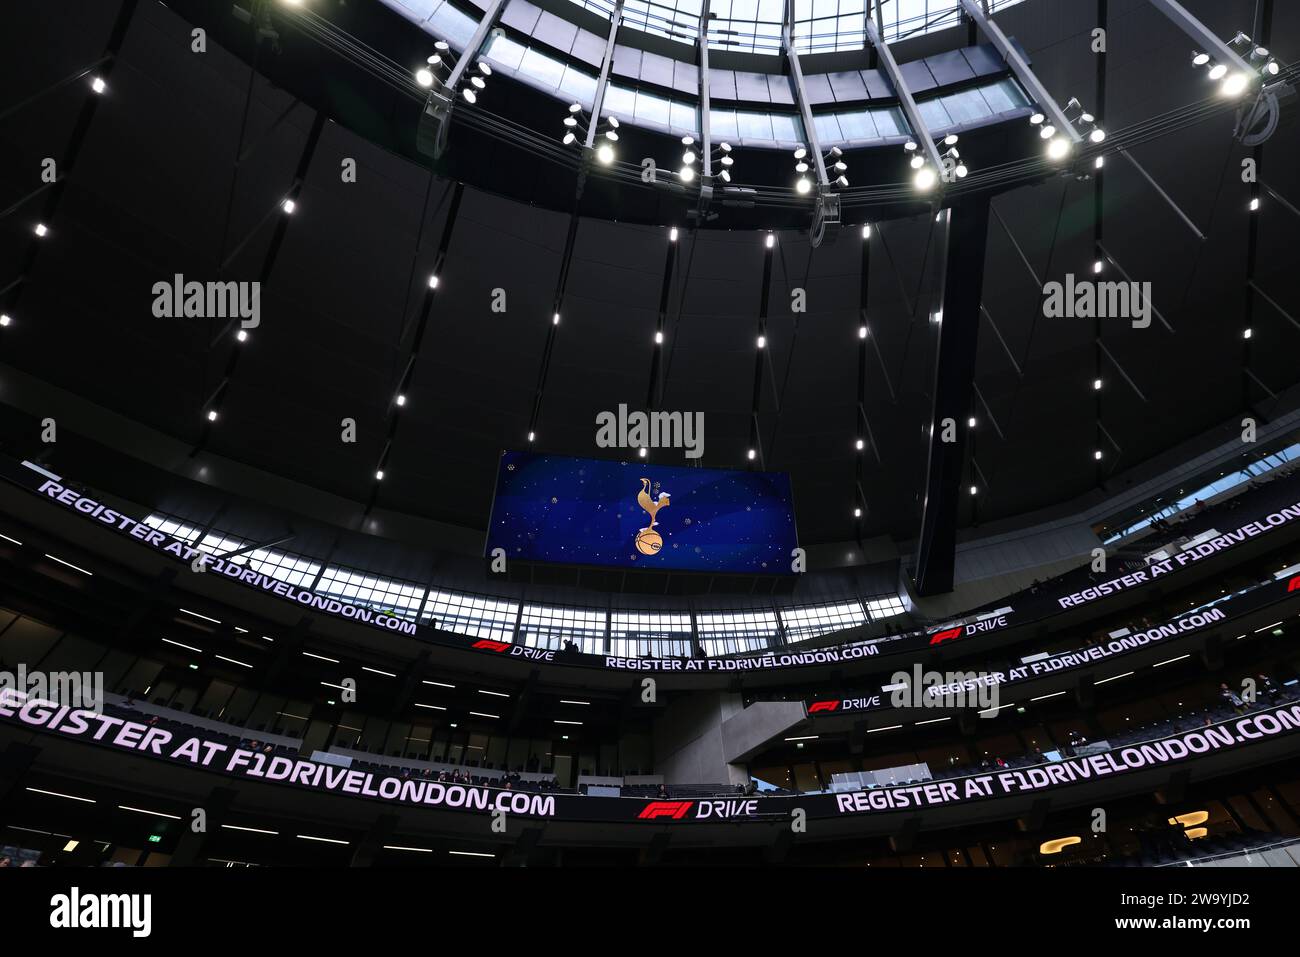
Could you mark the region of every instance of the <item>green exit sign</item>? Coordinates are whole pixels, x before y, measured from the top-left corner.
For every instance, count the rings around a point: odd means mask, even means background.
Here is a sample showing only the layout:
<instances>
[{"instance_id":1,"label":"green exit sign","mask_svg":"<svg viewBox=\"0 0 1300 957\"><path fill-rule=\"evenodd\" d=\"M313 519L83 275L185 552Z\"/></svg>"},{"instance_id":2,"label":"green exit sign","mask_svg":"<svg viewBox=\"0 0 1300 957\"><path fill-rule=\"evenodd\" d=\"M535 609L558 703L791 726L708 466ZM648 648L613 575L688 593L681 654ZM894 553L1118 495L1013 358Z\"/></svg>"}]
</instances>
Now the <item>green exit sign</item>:
<instances>
[{"instance_id":1,"label":"green exit sign","mask_svg":"<svg viewBox=\"0 0 1300 957\"><path fill-rule=\"evenodd\" d=\"M150 835L148 839L150 843L158 843L162 840L161 835L155 835Z\"/></svg>"}]
</instances>

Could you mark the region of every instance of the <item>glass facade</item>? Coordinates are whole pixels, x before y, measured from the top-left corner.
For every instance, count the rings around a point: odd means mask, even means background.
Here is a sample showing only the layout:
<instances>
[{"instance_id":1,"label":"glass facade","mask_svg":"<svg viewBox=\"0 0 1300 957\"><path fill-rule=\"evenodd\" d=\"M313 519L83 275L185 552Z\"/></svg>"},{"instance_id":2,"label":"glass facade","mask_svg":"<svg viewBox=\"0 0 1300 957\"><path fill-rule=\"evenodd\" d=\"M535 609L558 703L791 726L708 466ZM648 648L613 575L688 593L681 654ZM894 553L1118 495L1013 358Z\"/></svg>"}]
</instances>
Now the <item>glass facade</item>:
<instances>
[{"instance_id":1,"label":"glass facade","mask_svg":"<svg viewBox=\"0 0 1300 957\"><path fill-rule=\"evenodd\" d=\"M272 549L256 549L230 560L278 580L409 621L416 621L453 634L517 643L534 648L560 651L568 641L587 654L608 654L624 657L691 657L693 653L715 656L764 651L780 646L783 629L787 643L807 640L906 612L900 597L885 595L827 604L715 610L606 609L513 601L508 598L440 589L420 582L390 578L360 569L319 562L302 555ZM192 542L202 531L173 517L155 513L144 520L152 527ZM247 544L229 532L208 531L200 548L211 555L242 549Z\"/></svg>"}]
</instances>

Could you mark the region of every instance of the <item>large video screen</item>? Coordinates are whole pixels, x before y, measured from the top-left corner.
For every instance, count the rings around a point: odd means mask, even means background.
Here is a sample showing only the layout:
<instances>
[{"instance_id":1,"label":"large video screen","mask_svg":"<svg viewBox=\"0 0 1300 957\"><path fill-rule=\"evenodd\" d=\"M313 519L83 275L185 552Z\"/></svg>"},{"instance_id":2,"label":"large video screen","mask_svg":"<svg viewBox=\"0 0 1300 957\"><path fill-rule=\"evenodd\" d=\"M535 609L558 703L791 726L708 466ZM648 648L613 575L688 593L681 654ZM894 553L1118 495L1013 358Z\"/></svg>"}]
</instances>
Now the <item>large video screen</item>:
<instances>
[{"instance_id":1,"label":"large video screen","mask_svg":"<svg viewBox=\"0 0 1300 957\"><path fill-rule=\"evenodd\" d=\"M790 574L796 531L788 474L650 465L634 459L623 461L592 460L507 451L502 457L487 544L488 553L501 547L509 560L620 567L767 574Z\"/></svg>"}]
</instances>

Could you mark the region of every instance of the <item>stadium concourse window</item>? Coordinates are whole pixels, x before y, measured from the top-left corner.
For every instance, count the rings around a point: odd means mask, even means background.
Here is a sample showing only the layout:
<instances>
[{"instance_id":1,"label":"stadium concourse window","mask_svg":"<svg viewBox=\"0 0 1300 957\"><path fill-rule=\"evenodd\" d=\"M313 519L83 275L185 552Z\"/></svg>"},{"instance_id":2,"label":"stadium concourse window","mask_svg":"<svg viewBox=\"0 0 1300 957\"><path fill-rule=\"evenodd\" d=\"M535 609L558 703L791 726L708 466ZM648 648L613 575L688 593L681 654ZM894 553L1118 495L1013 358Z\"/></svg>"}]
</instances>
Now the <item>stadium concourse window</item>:
<instances>
[{"instance_id":1,"label":"stadium concourse window","mask_svg":"<svg viewBox=\"0 0 1300 957\"><path fill-rule=\"evenodd\" d=\"M586 654L603 654L604 650L606 617L604 612L571 607L531 605L523 606L519 624L519 642L528 647L555 650L564 650L571 644Z\"/></svg>"},{"instance_id":2,"label":"stadium concourse window","mask_svg":"<svg viewBox=\"0 0 1300 957\"><path fill-rule=\"evenodd\" d=\"M709 31L709 47L728 51L776 55L780 53L784 0L711 0L709 9L717 16ZM795 51L805 54L864 49L866 44L865 21L867 0L794 0ZM624 26L687 43L693 42L701 10L701 0L627 0L624 5ZM880 7L883 21L882 36L888 42L957 25L960 19L958 0L884 0ZM613 0L571 0L578 5L608 19L614 8ZM991 0L990 7L993 13L1023 0ZM388 0L392 3L425 6L412 0Z\"/></svg>"},{"instance_id":3,"label":"stadium concourse window","mask_svg":"<svg viewBox=\"0 0 1300 957\"><path fill-rule=\"evenodd\" d=\"M745 611L741 612L726 612L696 613L696 621L700 643L706 655L711 657L766 650L775 644L778 633L777 617L775 611Z\"/></svg>"},{"instance_id":4,"label":"stadium concourse window","mask_svg":"<svg viewBox=\"0 0 1300 957\"><path fill-rule=\"evenodd\" d=\"M512 640L519 607L517 603L501 600L495 600L482 596L459 594L430 589L420 620L425 621L442 630L472 637L506 641Z\"/></svg>"},{"instance_id":5,"label":"stadium concourse window","mask_svg":"<svg viewBox=\"0 0 1300 957\"><path fill-rule=\"evenodd\" d=\"M866 611L861 602L852 602L782 609L780 613L787 641L796 642L864 625L868 620Z\"/></svg>"},{"instance_id":6,"label":"stadium concourse window","mask_svg":"<svg viewBox=\"0 0 1300 957\"><path fill-rule=\"evenodd\" d=\"M477 25L477 19L461 11L448 0L383 0L384 3L409 19L421 25L430 32L450 43L458 49L463 49L471 39Z\"/></svg>"},{"instance_id":7,"label":"stadium concourse window","mask_svg":"<svg viewBox=\"0 0 1300 957\"><path fill-rule=\"evenodd\" d=\"M343 600L352 604L369 606L393 616L414 620L421 611L421 603L424 596L424 587L414 584L382 579L359 572L329 566L321 575L315 590L323 594Z\"/></svg>"},{"instance_id":8,"label":"stadium concourse window","mask_svg":"<svg viewBox=\"0 0 1300 957\"><path fill-rule=\"evenodd\" d=\"M614 611L610 617L610 641L609 654L624 658L639 657L689 657L691 653L692 618L686 613L659 613L647 611Z\"/></svg>"},{"instance_id":9,"label":"stadium concourse window","mask_svg":"<svg viewBox=\"0 0 1300 957\"><path fill-rule=\"evenodd\" d=\"M1200 504L1208 504L1215 498L1233 490L1245 491L1243 485L1251 488L1280 474L1286 474L1295 469L1300 461L1300 442L1262 457L1245 468L1226 474L1144 517L1136 522L1112 533L1103 540L1103 544L1113 544L1156 524L1167 520Z\"/></svg>"},{"instance_id":10,"label":"stadium concourse window","mask_svg":"<svg viewBox=\"0 0 1300 957\"><path fill-rule=\"evenodd\" d=\"M582 653L626 657L692 657L692 613L646 610L616 610L523 603L491 596L440 590L415 581L391 579L355 568L323 564L302 555L257 548L230 560L279 581L397 618L424 623L453 634L510 642L517 640L529 647L562 651L568 641ZM703 654L711 657L769 650L783 629L788 642L807 640L905 613L901 598L886 595L821 604L729 612L696 612L695 623ZM227 532L206 531L176 518L156 513L144 520L148 525L189 542L203 537L199 549L210 555L222 555L246 547L247 542Z\"/></svg>"},{"instance_id":11,"label":"stadium concourse window","mask_svg":"<svg viewBox=\"0 0 1300 957\"><path fill-rule=\"evenodd\" d=\"M871 620L875 621L903 614L907 611L900 598L889 596L869 600L864 604Z\"/></svg>"}]
</instances>

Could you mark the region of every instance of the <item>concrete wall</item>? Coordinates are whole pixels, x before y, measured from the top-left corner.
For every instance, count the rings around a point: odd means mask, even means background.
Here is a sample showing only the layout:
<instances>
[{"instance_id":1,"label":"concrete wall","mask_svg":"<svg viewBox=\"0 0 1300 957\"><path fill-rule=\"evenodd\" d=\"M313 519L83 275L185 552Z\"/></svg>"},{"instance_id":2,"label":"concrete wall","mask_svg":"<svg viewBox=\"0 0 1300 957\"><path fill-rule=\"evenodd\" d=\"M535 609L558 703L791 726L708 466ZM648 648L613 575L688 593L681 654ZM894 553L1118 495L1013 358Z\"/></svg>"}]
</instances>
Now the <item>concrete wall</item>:
<instances>
[{"instance_id":1,"label":"concrete wall","mask_svg":"<svg viewBox=\"0 0 1300 957\"><path fill-rule=\"evenodd\" d=\"M1063 520L993 536L958 545L955 560L953 592L920 599L910 592L907 572L900 574L900 591L907 591L917 612L932 618L949 617L994 601L1030 585L1033 581L1049 578L1076 568L1089 560L1093 549L1102 544L1085 521Z\"/></svg>"},{"instance_id":2,"label":"concrete wall","mask_svg":"<svg viewBox=\"0 0 1300 957\"><path fill-rule=\"evenodd\" d=\"M745 770L732 768L726 760L722 731L723 721L744 709L739 694L708 692L698 692L677 698L656 723L653 733L655 768L668 784L743 783L749 779Z\"/></svg>"},{"instance_id":3,"label":"concrete wall","mask_svg":"<svg viewBox=\"0 0 1300 957\"><path fill-rule=\"evenodd\" d=\"M749 771L743 762L752 752L804 720L803 705L798 702L758 702L744 708L740 695L731 693L697 692L674 701L656 723L654 730L655 767L667 784L744 784L749 782Z\"/></svg>"}]
</instances>

